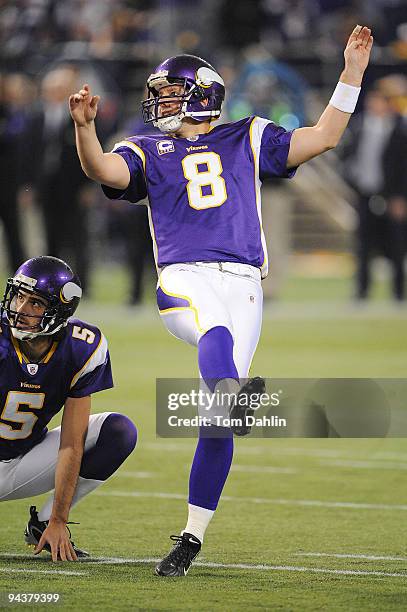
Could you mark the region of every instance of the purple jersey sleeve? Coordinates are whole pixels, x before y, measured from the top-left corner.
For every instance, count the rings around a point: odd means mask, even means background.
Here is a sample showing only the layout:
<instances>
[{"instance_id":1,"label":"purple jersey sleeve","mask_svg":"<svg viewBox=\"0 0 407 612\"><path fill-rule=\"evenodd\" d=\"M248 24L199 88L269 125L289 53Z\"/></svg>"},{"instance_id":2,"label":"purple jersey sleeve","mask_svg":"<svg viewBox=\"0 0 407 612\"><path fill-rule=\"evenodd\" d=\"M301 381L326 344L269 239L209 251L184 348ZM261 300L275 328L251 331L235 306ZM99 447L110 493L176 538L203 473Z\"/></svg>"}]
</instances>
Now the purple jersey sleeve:
<instances>
[{"instance_id":1,"label":"purple jersey sleeve","mask_svg":"<svg viewBox=\"0 0 407 612\"><path fill-rule=\"evenodd\" d=\"M91 371L88 373L83 375L74 386L70 389L69 396L75 398L84 397L105 389L113 388L113 383L110 359L109 352L107 352L105 360L101 365L97 366Z\"/></svg>"},{"instance_id":2,"label":"purple jersey sleeve","mask_svg":"<svg viewBox=\"0 0 407 612\"><path fill-rule=\"evenodd\" d=\"M113 384L110 358L106 339L99 329L94 326L88 325L84 327L82 322L78 320L72 320L73 332L71 339L72 353L75 359L74 374L71 381L68 396L77 398L86 396L105 389L112 388ZM81 325L74 325L78 323Z\"/></svg>"},{"instance_id":3,"label":"purple jersey sleeve","mask_svg":"<svg viewBox=\"0 0 407 612\"><path fill-rule=\"evenodd\" d=\"M130 141L127 143L119 143L114 147L113 152L118 154L124 159L128 166L130 174L130 181L128 187L124 190L120 190L109 187L102 184L102 190L109 199L121 199L135 203L147 197L147 191L144 173L143 160L131 147L131 145L136 146Z\"/></svg>"},{"instance_id":4,"label":"purple jersey sleeve","mask_svg":"<svg viewBox=\"0 0 407 612\"><path fill-rule=\"evenodd\" d=\"M295 173L297 168L293 168L287 169L287 160L293 131L287 131L282 127L270 122L265 126L262 136L260 152L259 169L260 180L274 177L285 178L291 178Z\"/></svg>"}]
</instances>

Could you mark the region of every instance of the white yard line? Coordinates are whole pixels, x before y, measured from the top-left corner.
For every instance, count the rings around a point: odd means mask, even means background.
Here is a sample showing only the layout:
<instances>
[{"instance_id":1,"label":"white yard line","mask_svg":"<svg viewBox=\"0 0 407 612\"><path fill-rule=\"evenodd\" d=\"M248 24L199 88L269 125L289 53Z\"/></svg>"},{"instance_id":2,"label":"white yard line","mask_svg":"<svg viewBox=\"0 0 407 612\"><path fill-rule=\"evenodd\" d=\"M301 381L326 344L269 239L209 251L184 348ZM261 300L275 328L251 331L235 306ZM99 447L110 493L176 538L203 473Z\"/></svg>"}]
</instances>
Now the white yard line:
<instances>
[{"instance_id":1,"label":"white yard line","mask_svg":"<svg viewBox=\"0 0 407 612\"><path fill-rule=\"evenodd\" d=\"M291 301L266 305L263 314L263 321L310 320L355 319L372 320L391 317L403 320L407 318L406 309L386 302L374 302L364 305L354 304L349 301L334 301L298 302ZM117 304L112 308L110 304L98 304L93 301L84 301L81 305L81 316L85 321L88 317L97 324L114 324L132 330L145 328L146 324L159 324L159 316L155 307L151 304L142 305L136 309Z\"/></svg>"},{"instance_id":2,"label":"white yard line","mask_svg":"<svg viewBox=\"0 0 407 612\"><path fill-rule=\"evenodd\" d=\"M247 497L221 496L223 501L241 502L261 504L315 507L354 509L390 510L407 511L407 504L396 505L380 503L375 504L351 502L312 500L300 500L290 499ZM124 491L106 490L98 490L93 493L94 495L115 497L134 497L155 499L153 498L169 499L186 500L186 494L159 492Z\"/></svg>"},{"instance_id":3,"label":"white yard line","mask_svg":"<svg viewBox=\"0 0 407 612\"><path fill-rule=\"evenodd\" d=\"M279 455L294 455L299 457L303 456L316 457L330 457L334 458L343 456L343 455L347 454L347 451L343 451L332 449L320 449L310 448L310 449L291 447L286 448L271 448L272 454Z\"/></svg>"},{"instance_id":4,"label":"white yard line","mask_svg":"<svg viewBox=\"0 0 407 612\"><path fill-rule=\"evenodd\" d=\"M395 573L364 570L341 570L325 568L314 568L298 566L282 566L260 565L236 564L203 563L202 563L195 562L194 565L203 567L237 569L248 569L276 571L308 572L315 573L321 573L343 575L351 575L390 577L398 577L407 578L407 573Z\"/></svg>"},{"instance_id":5,"label":"white yard line","mask_svg":"<svg viewBox=\"0 0 407 612\"><path fill-rule=\"evenodd\" d=\"M156 452L171 451L193 453L196 447L196 439L193 439L189 445L172 441L168 443L166 439L161 439L156 442L147 442L143 443L142 450L146 450ZM243 445L238 445L235 450L236 454L247 455L263 455L267 453L280 455L280 452L277 452L269 446L244 447ZM339 456L343 456L342 452Z\"/></svg>"},{"instance_id":6,"label":"white yard line","mask_svg":"<svg viewBox=\"0 0 407 612\"><path fill-rule=\"evenodd\" d=\"M262 446L250 446L236 445L236 455L266 455L267 457L280 456L289 456L319 458L333 461L337 458L338 464L346 454L347 459L343 459L344 462L352 461L357 464L360 461L358 457L354 457L351 461L347 450L342 451L333 449L310 449L294 447L283 448L279 448L268 445ZM196 442L192 445L190 444L185 444L174 441L170 442L162 438L162 441L143 443L143 449L151 451L182 451L189 452L194 451ZM366 462L373 461L387 461L387 459L400 459L400 461L407 458L407 454L388 453L375 453L375 457L371 459L367 459Z\"/></svg>"},{"instance_id":7,"label":"white yard line","mask_svg":"<svg viewBox=\"0 0 407 612\"><path fill-rule=\"evenodd\" d=\"M318 568L298 566L286 566L258 564L242 564L244 563L229 564L210 562L201 562L197 561L192 564L198 567L210 568L231 569L260 570L265 571L284 571L301 572L322 573L343 575L393 577L398 577L407 578L407 573L386 572L370 570L344 570L325 568ZM162 560L159 558L145 558L141 559L133 558L123 559L125 558L117 558L101 557L95 559L86 561L87 564L92 563L106 564L110 563L115 564L130 564L157 563Z\"/></svg>"},{"instance_id":8,"label":"white yard line","mask_svg":"<svg viewBox=\"0 0 407 612\"><path fill-rule=\"evenodd\" d=\"M388 451L381 451L375 453L375 459L388 461L386 460L399 460L397 461L407 460L407 453L402 452Z\"/></svg>"},{"instance_id":9,"label":"white yard line","mask_svg":"<svg viewBox=\"0 0 407 612\"><path fill-rule=\"evenodd\" d=\"M130 471L120 470L116 473L115 477L119 477L121 476L127 478L134 478L145 479L154 478L157 476L157 472L137 471Z\"/></svg>"},{"instance_id":10,"label":"white yard line","mask_svg":"<svg viewBox=\"0 0 407 612\"><path fill-rule=\"evenodd\" d=\"M80 571L78 572L74 571L62 570L48 570L26 569L12 568L4 567L0 567L0 572L11 573L32 573L52 575L56 575L79 576L87 576L90 574L87 572Z\"/></svg>"},{"instance_id":11,"label":"white yard line","mask_svg":"<svg viewBox=\"0 0 407 612\"><path fill-rule=\"evenodd\" d=\"M324 460L319 462L319 465L323 466L332 467L345 467L357 469L392 470L407 470L407 463L391 462L392 461L385 462L374 460Z\"/></svg>"},{"instance_id":12,"label":"white yard line","mask_svg":"<svg viewBox=\"0 0 407 612\"><path fill-rule=\"evenodd\" d=\"M298 566L286 566L258 564L247 564L241 563L229 564L210 562L197 561L192 564L199 567L230 569L260 570L267 571L287 571L302 572L325 573L348 575L367 575L393 577L402 577L407 578L407 573L386 572L371 570L344 570L325 568L318 568ZM159 558L145 558L141 559L133 558L118 558L100 557L87 560L86 563L111 564L128 564L157 563L162 560Z\"/></svg>"},{"instance_id":13,"label":"white yard line","mask_svg":"<svg viewBox=\"0 0 407 612\"><path fill-rule=\"evenodd\" d=\"M265 474L269 473L274 474L297 474L299 470L294 468L288 467L266 466L257 466L234 464L231 469L235 472L248 473L261 473ZM151 479L156 478L159 474L156 472L130 471L117 471L116 477L132 478L139 479ZM188 463L188 468L191 466Z\"/></svg>"},{"instance_id":14,"label":"white yard line","mask_svg":"<svg viewBox=\"0 0 407 612\"><path fill-rule=\"evenodd\" d=\"M189 451L193 450L196 446L196 440L195 443L184 444L172 441L168 443L165 439L161 439L161 441L153 442L146 442L142 443L142 450L163 451L183 451L181 450Z\"/></svg>"},{"instance_id":15,"label":"white yard line","mask_svg":"<svg viewBox=\"0 0 407 612\"><path fill-rule=\"evenodd\" d=\"M245 473L256 473L289 474L297 474L299 470L294 468L287 467L265 466L256 466L248 465L232 464L231 471Z\"/></svg>"},{"instance_id":16,"label":"white yard line","mask_svg":"<svg viewBox=\"0 0 407 612\"><path fill-rule=\"evenodd\" d=\"M338 575L361 576L390 577L394 577L407 578L407 573L390 572L370 570L360 570L320 568L284 565L246 564L241 563L229 564L210 562L199 562L194 562L194 566L206 568L233 569L242 569L247 570L302 572L333 574ZM93 564L149 564L157 563L162 559L158 558L131 558L109 557L95 557L78 561L86 565ZM26 572L48 574L85 575L89 573L81 572L72 572L60 570L51 571L43 570L0 568L0 571L8 571L14 573L22 573ZM20 555L7 555L1 554L0 558L5 557L17 557ZM21 559L27 559L27 555L21 555Z\"/></svg>"},{"instance_id":17,"label":"white yard line","mask_svg":"<svg viewBox=\"0 0 407 612\"><path fill-rule=\"evenodd\" d=\"M304 552L300 553L295 553L294 556L309 557L329 557L341 559L357 559L377 561L398 561L405 562L407 561L407 557L401 557L378 555L373 555L350 553L334 553L312 552Z\"/></svg>"},{"instance_id":18,"label":"white yard line","mask_svg":"<svg viewBox=\"0 0 407 612\"><path fill-rule=\"evenodd\" d=\"M384 302L372 302L366 306L343 301L290 302L279 303L275 303L264 306L263 319L265 322L279 320L283 321L288 320L330 320L343 318L347 320L352 319L374 320L378 318L390 317L400 319L406 319L406 309L392 304L388 304Z\"/></svg>"}]
</instances>

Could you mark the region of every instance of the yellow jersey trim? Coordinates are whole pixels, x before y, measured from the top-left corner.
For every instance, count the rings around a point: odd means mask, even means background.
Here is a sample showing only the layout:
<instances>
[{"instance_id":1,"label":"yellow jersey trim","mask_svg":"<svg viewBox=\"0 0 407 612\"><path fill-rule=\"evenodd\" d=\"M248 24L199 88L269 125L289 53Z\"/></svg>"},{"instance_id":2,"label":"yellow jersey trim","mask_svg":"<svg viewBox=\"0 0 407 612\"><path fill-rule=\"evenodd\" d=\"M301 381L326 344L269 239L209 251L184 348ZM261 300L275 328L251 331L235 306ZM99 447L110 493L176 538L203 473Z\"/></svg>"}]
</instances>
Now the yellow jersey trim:
<instances>
[{"instance_id":1,"label":"yellow jersey trim","mask_svg":"<svg viewBox=\"0 0 407 612\"><path fill-rule=\"evenodd\" d=\"M92 353L80 370L76 373L72 379L70 386L70 389L74 386L80 377L81 374L87 366L91 360L98 350L102 342L103 338L103 334L102 333L98 344L96 348Z\"/></svg>"},{"instance_id":2,"label":"yellow jersey trim","mask_svg":"<svg viewBox=\"0 0 407 612\"><path fill-rule=\"evenodd\" d=\"M131 141L127 140L123 140L123 145L127 146L130 148L142 159L143 167L144 174L146 174L146 159L144 151L137 145Z\"/></svg>"},{"instance_id":3,"label":"yellow jersey trim","mask_svg":"<svg viewBox=\"0 0 407 612\"><path fill-rule=\"evenodd\" d=\"M25 363L31 363L30 359L25 355L21 349L17 340L11 334L12 343L18 357L20 364ZM38 363L40 364L44 364L48 363L55 352L58 346L58 342L54 341L51 346L47 353Z\"/></svg>"},{"instance_id":4,"label":"yellow jersey trim","mask_svg":"<svg viewBox=\"0 0 407 612\"><path fill-rule=\"evenodd\" d=\"M254 180L256 203L256 207L258 211L259 195L259 191L257 187L257 176L259 168L258 167L258 162L257 158L253 144L253 127L257 117L254 117L250 125L249 132L250 144L253 155L254 161ZM262 242L262 248L264 252L264 258L263 263L261 266L261 270L266 267L268 263L266 250L265 250ZM261 232L261 236L265 239L262 223L259 216L259 220Z\"/></svg>"},{"instance_id":5,"label":"yellow jersey trim","mask_svg":"<svg viewBox=\"0 0 407 612\"><path fill-rule=\"evenodd\" d=\"M49 362L56 350L58 346L58 342L54 341L52 344L52 345L46 356L40 362L45 364Z\"/></svg>"},{"instance_id":6,"label":"yellow jersey trim","mask_svg":"<svg viewBox=\"0 0 407 612\"><path fill-rule=\"evenodd\" d=\"M23 363L23 359L25 363L29 363L28 362L26 358L24 359L25 356L23 354L19 346L18 342L14 337L12 334L10 334L11 340L19 361L21 365Z\"/></svg>"}]
</instances>

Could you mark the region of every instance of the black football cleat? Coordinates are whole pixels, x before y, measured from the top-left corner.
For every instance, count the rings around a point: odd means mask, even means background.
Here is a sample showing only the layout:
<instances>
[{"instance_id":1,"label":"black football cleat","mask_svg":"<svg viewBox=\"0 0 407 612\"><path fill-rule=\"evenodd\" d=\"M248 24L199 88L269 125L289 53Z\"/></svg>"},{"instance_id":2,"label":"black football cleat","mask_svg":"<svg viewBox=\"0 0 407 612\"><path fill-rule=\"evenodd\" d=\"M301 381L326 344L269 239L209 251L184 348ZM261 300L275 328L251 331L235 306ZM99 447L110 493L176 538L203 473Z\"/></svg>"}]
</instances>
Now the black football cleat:
<instances>
[{"instance_id":1,"label":"black football cleat","mask_svg":"<svg viewBox=\"0 0 407 612\"><path fill-rule=\"evenodd\" d=\"M40 540L43 533L48 525L48 521L40 521L38 518L38 514L35 506L30 506L30 519L28 522L24 532L24 536L26 544L32 546L36 546ZM73 541L71 540L72 546L78 558L86 558L90 556L89 553L76 547ZM49 544L45 544L44 549L51 553L51 551ZM69 536L71 539L71 533L68 527ZM67 523L71 525L75 523Z\"/></svg>"},{"instance_id":2,"label":"black football cleat","mask_svg":"<svg viewBox=\"0 0 407 612\"><path fill-rule=\"evenodd\" d=\"M245 436L249 434L251 430L251 425L247 424L246 417L254 415L254 411L251 407L250 397L253 395L257 396L265 392L265 382L263 378L259 377L255 377L248 380L246 384L240 389L235 402L230 409L229 414L230 418L234 420L236 424L231 425L232 432L237 436Z\"/></svg>"},{"instance_id":3,"label":"black football cleat","mask_svg":"<svg viewBox=\"0 0 407 612\"><path fill-rule=\"evenodd\" d=\"M190 568L192 562L199 553L201 549L201 542L194 536L188 533L184 533L180 536L174 535L170 536L171 540L176 541L172 549L168 555L155 567L155 574L159 576L174 577L185 576Z\"/></svg>"}]
</instances>

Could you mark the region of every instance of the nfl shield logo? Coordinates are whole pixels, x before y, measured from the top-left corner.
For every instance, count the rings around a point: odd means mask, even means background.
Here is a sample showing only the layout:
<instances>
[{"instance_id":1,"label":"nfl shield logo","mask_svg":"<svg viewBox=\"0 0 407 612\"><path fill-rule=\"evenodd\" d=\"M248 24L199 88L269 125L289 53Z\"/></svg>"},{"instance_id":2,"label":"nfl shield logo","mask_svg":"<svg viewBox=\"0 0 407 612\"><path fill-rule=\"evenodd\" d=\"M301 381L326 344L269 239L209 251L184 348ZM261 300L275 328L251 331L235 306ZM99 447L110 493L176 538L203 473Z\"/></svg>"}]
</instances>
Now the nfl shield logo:
<instances>
[{"instance_id":1,"label":"nfl shield logo","mask_svg":"<svg viewBox=\"0 0 407 612\"><path fill-rule=\"evenodd\" d=\"M34 376L38 371L38 364L34 364L31 363L27 364L27 369L30 375Z\"/></svg>"},{"instance_id":2,"label":"nfl shield logo","mask_svg":"<svg viewBox=\"0 0 407 612\"><path fill-rule=\"evenodd\" d=\"M159 154L162 155L166 153L173 152L174 152L174 144L172 140L164 140L157 142L157 149Z\"/></svg>"}]
</instances>

